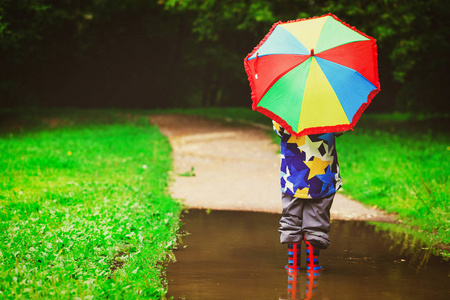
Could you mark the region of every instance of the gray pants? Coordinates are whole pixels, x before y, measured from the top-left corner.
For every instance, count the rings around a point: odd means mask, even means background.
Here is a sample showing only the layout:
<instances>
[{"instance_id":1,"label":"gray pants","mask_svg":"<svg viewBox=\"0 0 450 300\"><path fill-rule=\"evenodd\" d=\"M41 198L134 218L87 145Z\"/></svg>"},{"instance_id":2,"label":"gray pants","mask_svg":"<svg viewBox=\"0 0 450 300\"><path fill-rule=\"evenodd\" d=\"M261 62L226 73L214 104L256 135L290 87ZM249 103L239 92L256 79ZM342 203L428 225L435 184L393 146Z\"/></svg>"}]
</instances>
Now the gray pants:
<instances>
[{"instance_id":1,"label":"gray pants","mask_svg":"<svg viewBox=\"0 0 450 300\"><path fill-rule=\"evenodd\" d=\"M282 193L282 207L283 207L279 230L281 243L296 243L301 242L303 238L310 242L315 247L322 249L326 249L330 243L328 233L330 229L330 210L335 194L330 195L319 199L304 199L296 198L286 194Z\"/></svg>"}]
</instances>

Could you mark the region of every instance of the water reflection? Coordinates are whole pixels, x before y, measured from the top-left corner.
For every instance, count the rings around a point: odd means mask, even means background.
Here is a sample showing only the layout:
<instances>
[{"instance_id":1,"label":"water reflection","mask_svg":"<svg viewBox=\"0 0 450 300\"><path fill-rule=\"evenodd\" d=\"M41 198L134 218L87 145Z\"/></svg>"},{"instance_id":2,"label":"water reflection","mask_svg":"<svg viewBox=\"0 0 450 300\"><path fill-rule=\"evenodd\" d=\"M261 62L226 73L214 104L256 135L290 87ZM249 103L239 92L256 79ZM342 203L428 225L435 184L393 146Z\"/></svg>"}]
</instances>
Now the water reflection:
<instances>
[{"instance_id":1,"label":"water reflection","mask_svg":"<svg viewBox=\"0 0 450 300\"><path fill-rule=\"evenodd\" d=\"M284 267L287 262L287 246L279 244L278 229L279 215L245 212L213 211L208 215L205 211L193 210L183 216L183 230L191 233L180 240L179 249L174 251L177 261L168 265L168 296L177 299L381 299L450 299L449 263L429 253L422 245L405 241L402 236L398 244L396 237L385 231L378 229L372 224L361 222L333 222L330 234L332 244L326 251L321 251L320 262L324 269L320 276L307 277L305 266L305 257L304 243L302 249L302 267L299 273L287 275Z\"/></svg>"},{"instance_id":2,"label":"water reflection","mask_svg":"<svg viewBox=\"0 0 450 300\"><path fill-rule=\"evenodd\" d=\"M321 274L322 270L320 270L313 273L307 272L300 272L288 271L287 278L287 285L286 298L280 297L279 300L289 300L312 299L320 299L319 286L319 278ZM304 281L300 280L305 277ZM304 286L304 288L301 287Z\"/></svg>"},{"instance_id":3,"label":"water reflection","mask_svg":"<svg viewBox=\"0 0 450 300\"><path fill-rule=\"evenodd\" d=\"M389 245L384 245L391 248L398 245L401 254L412 256L409 262L410 266L418 271L429 262L428 261L431 257L439 255L440 250L426 247L422 244L421 239L427 239L427 233L412 229L406 226L401 226L396 224L373 222L368 223L373 225L376 232L382 236L384 241L395 241ZM417 251L417 249L421 249L421 251ZM448 244L447 249L450 247Z\"/></svg>"}]
</instances>

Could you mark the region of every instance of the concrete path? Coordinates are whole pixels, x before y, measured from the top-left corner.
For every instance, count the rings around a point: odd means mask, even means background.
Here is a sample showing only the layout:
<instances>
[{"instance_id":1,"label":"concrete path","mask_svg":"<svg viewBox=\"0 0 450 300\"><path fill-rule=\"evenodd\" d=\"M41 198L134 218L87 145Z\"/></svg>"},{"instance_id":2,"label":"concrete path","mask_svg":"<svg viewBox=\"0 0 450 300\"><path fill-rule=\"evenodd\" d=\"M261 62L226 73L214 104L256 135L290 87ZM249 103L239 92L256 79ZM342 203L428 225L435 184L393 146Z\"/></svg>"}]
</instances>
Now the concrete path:
<instances>
[{"instance_id":1,"label":"concrete path","mask_svg":"<svg viewBox=\"0 0 450 300\"><path fill-rule=\"evenodd\" d=\"M170 192L173 197L183 202L187 208L202 208L216 210L238 210L277 213L281 213L279 174L280 157L277 153L279 146L273 144L271 140L260 126L239 126L210 121L196 116L180 115L152 115L151 119L152 123L157 125L163 134L167 136L173 149L174 169L170 186ZM382 211L365 206L338 193L335 198L331 214L332 219L339 220L367 220L393 222L395 218Z\"/></svg>"}]
</instances>

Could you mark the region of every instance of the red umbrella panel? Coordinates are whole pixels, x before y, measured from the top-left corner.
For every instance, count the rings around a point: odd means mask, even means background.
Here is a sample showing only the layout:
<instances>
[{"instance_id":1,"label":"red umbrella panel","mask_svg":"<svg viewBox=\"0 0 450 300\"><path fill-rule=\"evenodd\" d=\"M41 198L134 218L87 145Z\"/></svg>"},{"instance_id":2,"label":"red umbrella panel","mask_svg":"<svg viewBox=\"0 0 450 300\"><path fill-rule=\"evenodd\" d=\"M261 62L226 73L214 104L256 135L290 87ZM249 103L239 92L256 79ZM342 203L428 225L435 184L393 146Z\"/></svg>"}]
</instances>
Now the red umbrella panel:
<instances>
[{"instance_id":1,"label":"red umbrella panel","mask_svg":"<svg viewBox=\"0 0 450 300\"><path fill-rule=\"evenodd\" d=\"M270 31L254 50L245 58L244 63L252 91L252 108L275 120L292 134L297 136L349 130L354 127L363 112L380 89L378 71L376 41L371 37L344 23L331 13L323 16L286 22L275 23Z\"/></svg>"}]
</instances>

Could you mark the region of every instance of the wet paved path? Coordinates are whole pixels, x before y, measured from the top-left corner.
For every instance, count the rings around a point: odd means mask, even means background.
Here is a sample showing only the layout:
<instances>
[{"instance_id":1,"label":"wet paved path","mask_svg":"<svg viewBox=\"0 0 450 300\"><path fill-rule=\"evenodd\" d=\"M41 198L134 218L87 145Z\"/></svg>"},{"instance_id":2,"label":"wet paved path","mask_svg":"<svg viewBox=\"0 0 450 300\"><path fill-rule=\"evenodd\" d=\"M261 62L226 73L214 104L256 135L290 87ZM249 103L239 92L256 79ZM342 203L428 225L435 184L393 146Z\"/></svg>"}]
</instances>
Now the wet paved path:
<instances>
[{"instance_id":1,"label":"wet paved path","mask_svg":"<svg viewBox=\"0 0 450 300\"><path fill-rule=\"evenodd\" d=\"M279 180L279 167L280 159L277 145L274 145L263 129L253 126L233 126L210 121L199 117L186 115L156 115L151 117L151 121L159 127L162 133L168 137L173 149L174 167L173 181L170 188L170 192L174 198L182 200L187 207L194 208L206 208L218 210L233 210L281 213L281 206ZM334 201L331 212L332 220L358 220L393 221L393 217L379 210L364 206L358 202L349 199L338 193ZM178 175L190 172L193 168L194 176L182 176Z\"/></svg>"}]
</instances>

